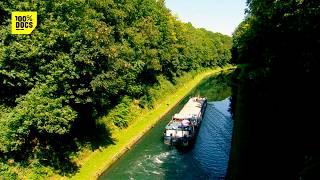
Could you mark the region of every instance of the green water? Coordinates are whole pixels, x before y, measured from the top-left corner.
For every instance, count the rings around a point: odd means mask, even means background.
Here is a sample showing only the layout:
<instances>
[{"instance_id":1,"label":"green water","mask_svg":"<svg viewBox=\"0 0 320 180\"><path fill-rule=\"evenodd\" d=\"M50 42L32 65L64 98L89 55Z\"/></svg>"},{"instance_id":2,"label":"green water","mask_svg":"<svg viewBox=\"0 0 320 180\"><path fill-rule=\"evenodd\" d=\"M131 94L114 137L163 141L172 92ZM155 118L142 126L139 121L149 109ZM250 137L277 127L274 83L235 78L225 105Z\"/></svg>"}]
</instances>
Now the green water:
<instances>
[{"instance_id":1,"label":"green water","mask_svg":"<svg viewBox=\"0 0 320 180\"><path fill-rule=\"evenodd\" d=\"M100 179L182 179L211 179L224 178L227 167L227 163L229 156L232 126L231 119L228 114L229 102L228 98L231 94L231 90L228 85L229 73L224 73L206 79L174 108L165 116L127 153L101 176ZM180 150L164 145L162 137L164 128L173 115L179 111L190 97L191 96L198 95L207 97L209 102L195 145L188 149Z\"/></svg>"}]
</instances>

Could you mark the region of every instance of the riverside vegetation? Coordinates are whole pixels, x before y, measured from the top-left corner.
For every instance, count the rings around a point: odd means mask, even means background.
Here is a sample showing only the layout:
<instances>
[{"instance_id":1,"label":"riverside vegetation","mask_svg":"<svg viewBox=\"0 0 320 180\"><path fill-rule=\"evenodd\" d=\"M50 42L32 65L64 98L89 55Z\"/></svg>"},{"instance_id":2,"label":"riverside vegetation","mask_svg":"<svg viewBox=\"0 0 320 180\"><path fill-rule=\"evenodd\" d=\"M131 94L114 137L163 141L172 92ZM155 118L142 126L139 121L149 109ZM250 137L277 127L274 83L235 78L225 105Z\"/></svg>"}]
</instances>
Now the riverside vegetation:
<instances>
[{"instance_id":1,"label":"riverside vegetation","mask_svg":"<svg viewBox=\"0 0 320 180\"><path fill-rule=\"evenodd\" d=\"M154 107L156 100L164 97L178 84L205 68L212 68L228 64L231 57L230 49L232 42L231 38L225 35L195 28L189 23L182 23L173 16L165 6L163 0L56 0L38 1L5 0L0 2L0 143L0 177L12 179L17 178L35 179L59 176L72 177L79 169L79 162L81 158L86 158L83 152L90 152L117 142L112 139L110 128L126 129L134 117L139 115L141 109L148 110ZM38 11L38 25L32 35L11 35L11 11ZM169 90L164 92L160 89Z\"/></svg>"},{"instance_id":2,"label":"riverside vegetation","mask_svg":"<svg viewBox=\"0 0 320 180\"><path fill-rule=\"evenodd\" d=\"M320 38L320 3L316 0L290 0L286 1L270 0L249 0L248 4L247 17L239 26L233 35L232 61L240 67L236 72L233 81L232 107L234 116L234 133L228 179L320 179L320 155L318 116L319 109L316 104L320 100L318 84L319 80Z\"/></svg>"}]
</instances>

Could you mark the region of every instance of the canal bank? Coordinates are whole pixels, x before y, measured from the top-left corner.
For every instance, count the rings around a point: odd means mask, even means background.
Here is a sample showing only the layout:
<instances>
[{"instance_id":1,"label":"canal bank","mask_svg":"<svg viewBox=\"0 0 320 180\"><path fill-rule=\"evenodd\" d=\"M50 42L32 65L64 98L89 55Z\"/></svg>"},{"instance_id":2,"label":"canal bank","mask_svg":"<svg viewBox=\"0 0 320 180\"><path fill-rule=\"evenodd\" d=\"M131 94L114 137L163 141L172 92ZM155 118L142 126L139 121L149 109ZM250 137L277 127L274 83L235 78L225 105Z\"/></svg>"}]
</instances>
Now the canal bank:
<instances>
[{"instance_id":1,"label":"canal bank","mask_svg":"<svg viewBox=\"0 0 320 180\"><path fill-rule=\"evenodd\" d=\"M161 179L171 180L178 179L224 179L227 169L231 144L231 138L233 123L229 110L231 89L228 85L231 74L227 73L221 74L212 76L199 84L192 92L172 109L149 131L123 156L108 169L99 179L102 180L125 179L142 179L146 180ZM208 104L194 145L187 148L176 148L165 145L162 137L165 126L171 120L172 116L180 111L189 99L189 98L195 95L204 96L208 98Z\"/></svg>"},{"instance_id":2,"label":"canal bank","mask_svg":"<svg viewBox=\"0 0 320 180\"><path fill-rule=\"evenodd\" d=\"M233 67L227 67L220 69L207 70L204 72L200 73L194 77L184 84L184 86L178 88L176 92L160 100L157 107L145 114L143 114L132 124L127 128L116 132L112 132L112 138L116 140L116 143L96 150L78 164L81 166L78 173L71 178L76 179L96 179L134 145L145 133L149 130L166 114L178 103L187 95L204 79L208 77L221 72L229 69L233 69Z\"/></svg>"}]
</instances>

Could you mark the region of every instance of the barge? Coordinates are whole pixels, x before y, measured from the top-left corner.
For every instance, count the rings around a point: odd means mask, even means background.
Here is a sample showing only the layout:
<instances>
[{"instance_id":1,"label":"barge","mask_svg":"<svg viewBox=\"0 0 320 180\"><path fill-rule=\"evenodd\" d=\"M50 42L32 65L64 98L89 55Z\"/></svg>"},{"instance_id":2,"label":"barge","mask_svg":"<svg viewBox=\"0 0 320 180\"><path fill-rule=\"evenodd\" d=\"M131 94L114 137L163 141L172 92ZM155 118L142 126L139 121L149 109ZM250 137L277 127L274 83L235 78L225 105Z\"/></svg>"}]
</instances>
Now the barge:
<instances>
[{"instance_id":1,"label":"barge","mask_svg":"<svg viewBox=\"0 0 320 180\"><path fill-rule=\"evenodd\" d=\"M187 146L193 142L196 136L200 126L207 104L207 99L203 97L191 97L181 110L181 111L173 116L171 121L166 125L164 135L164 143L168 145L172 145Z\"/></svg>"}]
</instances>

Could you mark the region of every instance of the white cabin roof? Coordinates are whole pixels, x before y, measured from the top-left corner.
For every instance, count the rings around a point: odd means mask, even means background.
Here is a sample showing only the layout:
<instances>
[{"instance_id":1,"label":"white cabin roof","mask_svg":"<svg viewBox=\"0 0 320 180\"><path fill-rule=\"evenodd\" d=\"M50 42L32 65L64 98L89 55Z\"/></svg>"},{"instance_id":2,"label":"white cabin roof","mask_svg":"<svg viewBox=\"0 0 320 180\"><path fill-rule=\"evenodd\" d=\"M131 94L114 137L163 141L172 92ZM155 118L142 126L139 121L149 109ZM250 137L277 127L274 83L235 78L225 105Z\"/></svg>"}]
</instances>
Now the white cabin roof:
<instances>
[{"instance_id":1,"label":"white cabin roof","mask_svg":"<svg viewBox=\"0 0 320 180\"><path fill-rule=\"evenodd\" d=\"M201 111L201 107L202 107L205 100L204 98L192 97L194 98L190 98L189 100L182 109L179 113L174 115L174 118L179 119L188 119L193 117L197 117Z\"/></svg>"}]
</instances>

